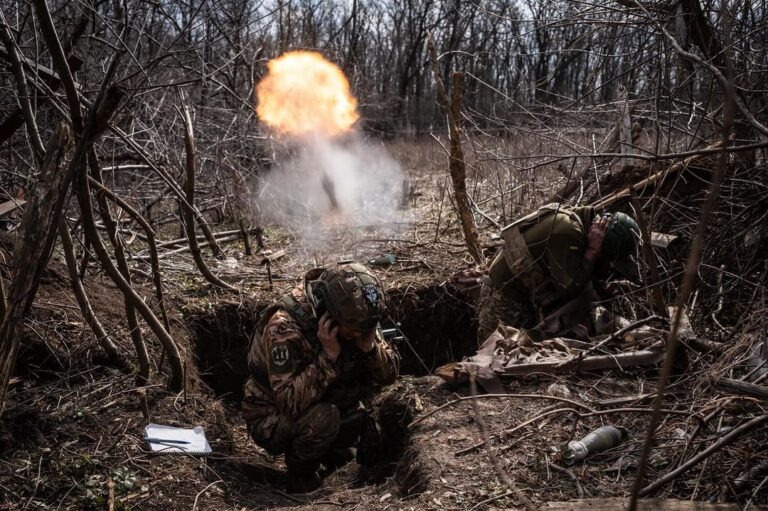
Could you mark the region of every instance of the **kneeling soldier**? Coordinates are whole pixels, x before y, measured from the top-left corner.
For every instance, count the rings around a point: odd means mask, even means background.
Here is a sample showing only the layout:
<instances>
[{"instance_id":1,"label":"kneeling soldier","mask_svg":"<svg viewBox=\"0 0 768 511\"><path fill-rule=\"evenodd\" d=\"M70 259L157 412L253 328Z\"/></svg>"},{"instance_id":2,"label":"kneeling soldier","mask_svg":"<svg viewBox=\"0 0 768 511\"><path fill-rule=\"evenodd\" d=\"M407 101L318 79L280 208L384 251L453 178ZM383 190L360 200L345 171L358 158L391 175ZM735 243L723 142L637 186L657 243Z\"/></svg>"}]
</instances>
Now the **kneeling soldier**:
<instances>
[{"instance_id":1,"label":"kneeling soldier","mask_svg":"<svg viewBox=\"0 0 768 511\"><path fill-rule=\"evenodd\" d=\"M250 377L246 384L242 408L251 438L271 454L285 454L290 491L310 491L320 486L320 479L317 472L321 463L330 470L352 459L356 454L360 463L365 464L370 456L378 428L364 405L376 385L387 385L396 381L399 369L399 357L380 336L378 325L385 311L384 294L380 281L362 264L349 264L334 268L312 270L305 276L304 285L296 288L262 313L251 343L248 358Z\"/></svg>"},{"instance_id":2,"label":"kneeling soldier","mask_svg":"<svg viewBox=\"0 0 768 511\"><path fill-rule=\"evenodd\" d=\"M598 215L593 207L567 207L551 203L502 229L503 247L490 265L488 278L483 284L479 306L478 342L482 344L500 323L528 331L535 340L545 322L553 322L548 334L553 336L570 322L579 322L571 318L565 321L551 316L563 310L572 309L571 315L577 318L587 312L597 297L592 286L593 280L602 280L611 275L631 277L634 266L632 256L640 235L640 228L633 218L623 213Z\"/></svg>"}]
</instances>

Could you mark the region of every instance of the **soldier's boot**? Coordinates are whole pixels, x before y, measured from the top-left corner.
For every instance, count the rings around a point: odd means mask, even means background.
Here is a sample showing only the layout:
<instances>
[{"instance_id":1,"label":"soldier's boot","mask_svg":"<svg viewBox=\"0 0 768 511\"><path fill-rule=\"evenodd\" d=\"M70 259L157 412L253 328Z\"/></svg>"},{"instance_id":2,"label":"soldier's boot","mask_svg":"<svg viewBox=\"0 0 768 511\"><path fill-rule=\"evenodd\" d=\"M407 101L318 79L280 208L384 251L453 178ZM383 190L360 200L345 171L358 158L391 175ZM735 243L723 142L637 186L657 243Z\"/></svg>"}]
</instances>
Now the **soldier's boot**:
<instances>
[{"instance_id":1,"label":"soldier's boot","mask_svg":"<svg viewBox=\"0 0 768 511\"><path fill-rule=\"evenodd\" d=\"M382 435L381 428L374 416L370 411L366 411L363 417L356 455L356 459L359 464L364 467L370 467L377 464L382 458L384 454L384 444L382 440Z\"/></svg>"},{"instance_id":2,"label":"soldier's boot","mask_svg":"<svg viewBox=\"0 0 768 511\"><path fill-rule=\"evenodd\" d=\"M319 467L319 462L310 463L298 461L286 455L287 475L288 482L286 490L290 493L310 493L320 488L322 484L322 480L317 471Z\"/></svg>"},{"instance_id":3,"label":"soldier's boot","mask_svg":"<svg viewBox=\"0 0 768 511\"><path fill-rule=\"evenodd\" d=\"M333 446L323 458L322 463L326 470L323 474L327 475L356 458L356 447L359 437L364 409L359 402L344 409L340 409L340 420L338 433L334 442Z\"/></svg>"},{"instance_id":4,"label":"soldier's boot","mask_svg":"<svg viewBox=\"0 0 768 511\"><path fill-rule=\"evenodd\" d=\"M321 460L331 449L338 434L340 422L340 414L337 407L328 403L321 402L313 405L302 414L296 422L296 433L286 457L289 481L288 488L290 492L306 492L313 491L320 486L321 480L317 472Z\"/></svg>"}]
</instances>

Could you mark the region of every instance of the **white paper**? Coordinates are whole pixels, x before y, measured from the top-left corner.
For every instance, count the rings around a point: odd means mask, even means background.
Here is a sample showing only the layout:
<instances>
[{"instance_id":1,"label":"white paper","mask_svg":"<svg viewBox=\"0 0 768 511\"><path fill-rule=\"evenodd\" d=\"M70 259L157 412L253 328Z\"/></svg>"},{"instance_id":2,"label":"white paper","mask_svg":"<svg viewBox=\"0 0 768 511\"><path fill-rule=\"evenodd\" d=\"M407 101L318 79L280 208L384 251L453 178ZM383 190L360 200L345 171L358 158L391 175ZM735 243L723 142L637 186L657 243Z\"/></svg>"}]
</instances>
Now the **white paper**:
<instances>
[{"instance_id":1,"label":"white paper","mask_svg":"<svg viewBox=\"0 0 768 511\"><path fill-rule=\"evenodd\" d=\"M165 443L161 441L157 442L148 442L150 447L153 452L162 453L185 453L199 455L205 455L210 454L212 450L205 436L204 430L201 426L197 426L193 429L180 428L155 424L148 424L144 430L144 439L170 440L188 442L183 444Z\"/></svg>"}]
</instances>

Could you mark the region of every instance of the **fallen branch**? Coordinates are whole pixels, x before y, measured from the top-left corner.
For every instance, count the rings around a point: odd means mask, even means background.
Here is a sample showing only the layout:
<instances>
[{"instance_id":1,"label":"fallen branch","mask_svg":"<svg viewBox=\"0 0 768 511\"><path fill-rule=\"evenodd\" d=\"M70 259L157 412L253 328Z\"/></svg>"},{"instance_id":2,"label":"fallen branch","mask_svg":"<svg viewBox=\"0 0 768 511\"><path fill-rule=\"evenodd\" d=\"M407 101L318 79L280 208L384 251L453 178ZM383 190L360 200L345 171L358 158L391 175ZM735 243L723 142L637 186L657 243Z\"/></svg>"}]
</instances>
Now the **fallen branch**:
<instances>
[{"instance_id":1,"label":"fallen branch","mask_svg":"<svg viewBox=\"0 0 768 511\"><path fill-rule=\"evenodd\" d=\"M573 406L584 409L590 412L595 412L595 410L588 406L578 402L565 398L554 396L539 394L485 394L483 395L474 396L474 399L514 398L527 399L542 399L567 403ZM473 398L472 396L457 398L444 404L429 412L417 418L410 423L408 427L412 428L417 424L423 421L429 417L446 408Z\"/></svg>"},{"instance_id":2,"label":"fallen branch","mask_svg":"<svg viewBox=\"0 0 768 511\"><path fill-rule=\"evenodd\" d=\"M730 391L738 395L746 395L760 399L764 401L768 401L768 386L760 385L743 381L726 378L718 378L714 381L717 386Z\"/></svg>"},{"instance_id":3,"label":"fallen branch","mask_svg":"<svg viewBox=\"0 0 768 511\"><path fill-rule=\"evenodd\" d=\"M521 376L535 373L550 374L560 374L570 372L575 370L586 371L606 369L621 369L634 366L654 365L662 360L664 356L664 351L655 349L642 350L623 353L595 356L580 359L576 357L565 362L558 361L512 365L503 368L500 376Z\"/></svg>"},{"instance_id":4,"label":"fallen branch","mask_svg":"<svg viewBox=\"0 0 768 511\"><path fill-rule=\"evenodd\" d=\"M621 338L627 333L635 329L643 326L654 321L661 321L664 319L657 315L653 315L646 318L638 320L629 324L610 335L605 339L601 341L581 354L577 358L560 363L560 366L564 367L573 365L581 367L581 364L585 362L587 357L607 345ZM620 354L615 356L617 357L625 354Z\"/></svg>"},{"instance_id":5,"label":"fallen branch","mask_svg":"<svg viewBox=\"0 0 768 511\"><path fill-rule=\"evenodd\" d=\"M643 496L648 495L692 468L713 454L736 441L744 435L753 431L758 426L768 421L768 414L764 414L753 418L745 423L730 431L720 438L706 449L694 456L684 463L647 486L639 490L638 495Z\"/></svg>"},{"instance_id":6,"label":"fallen branch","mask_svg":"<svg viewBox=\"0 0 768 511\"><path fill-rule=\"evenodd\" d=\"M491 464L499 477L516 498L523 502L524 507L529 511L535 511L535 507L533 503L513 482L500 463L493 451L489 447L486 451ZM479 409L477 402L477 387L474 377L470 376L471 401L475 420L484 442L487 445L489 438L487 429L487 425Z\"/></svg>"},{"instance_id":7,"label":"fallen branch","mask_svg":"<svg viewBox=\"0 0 768 511\"><path fill-rule=\"evenodd\" d=\"M640 194L648 188L652 188L664 182L666 178L687 168L692 164L703 157L701 154L695 154L662 170L655 173L649 177L614 193L592 204L592 206L599 210L605 209L612 206L616 203L623 200L629 200L632 193ZM721 140L706 147L706 150L714 150L722 149L725 145L725 141Z\"/></svg>"}]
</instances>

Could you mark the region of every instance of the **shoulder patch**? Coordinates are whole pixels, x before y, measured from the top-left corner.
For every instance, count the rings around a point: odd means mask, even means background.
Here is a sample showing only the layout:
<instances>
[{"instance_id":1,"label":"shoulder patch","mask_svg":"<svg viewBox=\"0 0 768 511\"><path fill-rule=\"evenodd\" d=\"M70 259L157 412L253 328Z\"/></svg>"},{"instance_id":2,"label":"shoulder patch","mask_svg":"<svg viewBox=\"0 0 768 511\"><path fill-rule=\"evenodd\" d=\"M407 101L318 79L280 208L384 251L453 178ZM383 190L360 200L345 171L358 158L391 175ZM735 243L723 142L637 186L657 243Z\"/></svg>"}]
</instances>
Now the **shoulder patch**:
<instances>
[{"instance_id":1,"label":"shoulder patch","mask_svg":"<svg viewBox=\"0 0 768 511\"><path fill-rule=\"evenodd\" d=\"M292 346L288 343L287 343L273 345L270 351L270 372L276 374L292 373L294 369L295 359Z\"/></svg>"},{"instance_id":2,"label":"shoulder patch","mask_svg":"<svg viewBox=\"0 0 768 511\"><path fill-rule=\"evenodd\" d=\"M375 284L368 284L363 286L362 290L365 297L369 303L373 304L377 303L379 298L377 290Z\"/></svg>"}]
</instances>

